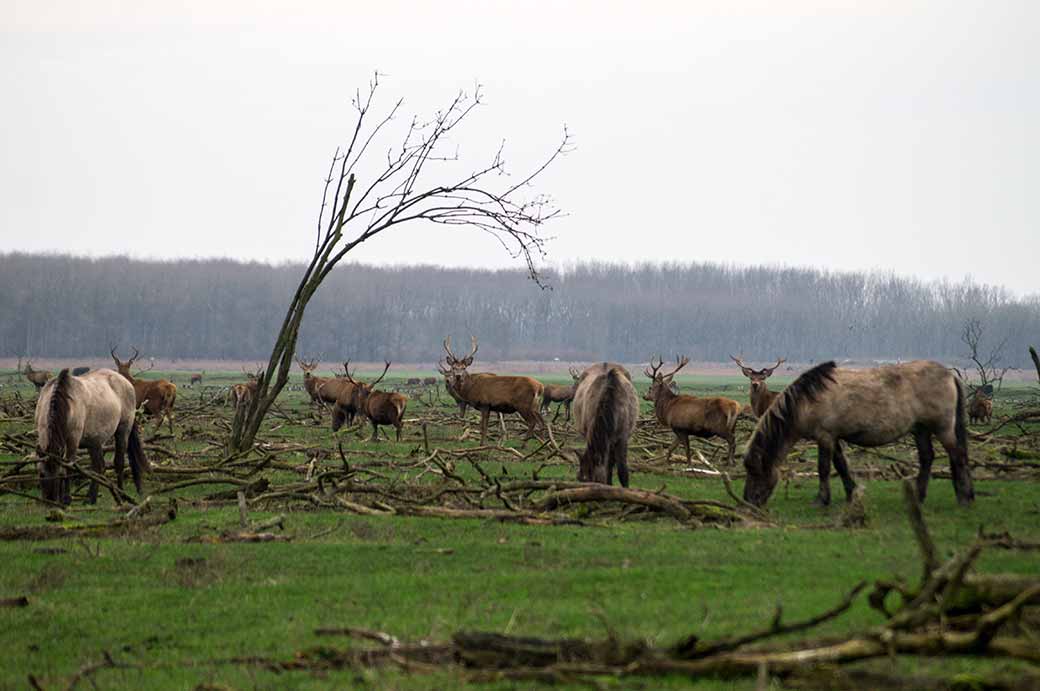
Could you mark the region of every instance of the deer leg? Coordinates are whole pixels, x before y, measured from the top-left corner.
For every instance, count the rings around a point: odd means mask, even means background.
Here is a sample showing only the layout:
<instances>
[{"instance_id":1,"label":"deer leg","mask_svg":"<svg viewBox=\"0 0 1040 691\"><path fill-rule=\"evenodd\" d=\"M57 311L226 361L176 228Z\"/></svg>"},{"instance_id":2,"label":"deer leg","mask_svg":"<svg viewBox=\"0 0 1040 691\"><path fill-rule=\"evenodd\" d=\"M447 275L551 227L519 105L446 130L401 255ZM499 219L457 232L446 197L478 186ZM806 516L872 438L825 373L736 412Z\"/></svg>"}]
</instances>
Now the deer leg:
<instances>
[{"instance_id":1,"label":"deer leg","mask_svg":"<svg viewBox=\"0 0 1040 691\"><path fill-rule=\"evenodd\" d=\"M481 432L481 446L485 446L486 444L488 420L490 413L490 408L483 408L480 410L481 414L481 420L480 424Z\"/></svg>"},{"instance_id":2,"label":"deer leg","mask_svg":"<svg viewBox=\"0 0 1040 691\"><path fill-rule=\"evenodd\" d=\"M563 404L558 404L554 415L552 421L553 424L555 424L557 420L560 413L561 409L563 406Z\"/></svg>"},{"instance_id":3,"label":"deer leg","mask_svg":"<svg viewBox=\"0 0 1040 691\"><path fill-rule=\"evenodd\" d=\"M399 421L395 426L396 428L396 441L399 442L401 441L402 431L403 424Z\"/></svg>"},{"instance_id":4,"label":"deer leg","mask_svg":"<svg viewBox=\"0 0 1040 691\"><path fill-rule=\"evenodd\" d=\"M691 450L690 446L689 435L683 435L682 439L684 446L686 461L687 465L690 465L691 461Z\"/></svg>"},{"instance_id":5,"label":"deer leg","mask_svg":"<svg viewBox=\"0 0 1040 691\"><path fill-rule=\"evenodd\" d=\"M569 401L565 403L566 412L565 421L569 423L571 419L571 402Z\"/></svg>"},{"instance_id":6,"label":"deer leg","mask_svg":"<svg viewBox=\"0 0 1040 691\"><path fill-rule=\"evenodd\" d=\"M735 462L735 456L736 444L735 435L731 434L726 437L728 454L728 465L733 466Z\"/></svg>"},{"instance_id":7,"label":"deer leg","mask_svg":"<svg viewBox=\"0 0 1040 691\"><path fill-rule=\"evenodd\" d=\"M930 478L931 469L935 454L930 430L922 428L917 428L913 432L918 454L919 470L916 480L918 499L924 502ZM956 489L957 481L954 475L954 483ZM951 471L953 454L951 454Z\"/></svg>"},{"instance_id":8,"label":"deer leg","mask_svg":"<svg viewBox=\"0 0 1040 691\"><path fill-rule=\"evenodd\" d=\"M373 420L371 420L372 428L373 428L372 435L369 441L373 442L378 441L378 427L377 423Z\"/></svg>"},{"instance_id":9,"label":"deer leg","mask_svg":"<svg viewBox=\"0 0 1040 691\"><path fill-rule=\"evenodd\" d=\"M678 446L681 440L677 433L676 434L675 439L670 447L666 453L665 458L665 462L670 462L671 456L674 451Z\"/></svg>"},{"instance_id":10,"label":"deer leg","mask_svg":"<svg viewBox=\"0 0 1040 691\"><path fill-rule=\"evenodd\" d=\"M831 501L830 487L829 484L833 451L833 447L820 441L818 444L818 463L819 491L817 496L813 502L814 505L823 506L828 506Z\"/></svg>"},{"instance_id":11,"label":"deer leg","mask_svg":"<svg viewBox=\"0 0 1040 691\"><path fill-rule=\"evenodd\" d=\"M504 444L506 440L508 434L506 425L504 420L504 416L502 413L498 413L498 417L500 425L502 436L502 443Z\"/></svg>"},{"instance_id":12,"label":"deer leg","mask_svg":"<svg viewBox=\"0 0 1040 691\"><path fill-rule=\"evenodd\" d=\"M165 411L165 415L169 426L170 435L172 436L174 435L173 420L173 414L172 409Z\"/></svg>"},{"instance_id":13,"label":"deer leg","mask_svg":"<svg viewBox=\"0 0 1040 691\"><path fill-rule=\"evenodd\" d=\"M836 442L832 458L834 467L838 473L842 481L846 496L847 501L851 499L856 486L855 480L852 476L847 464L840 441Z\"/></svg>"}]
</instances>

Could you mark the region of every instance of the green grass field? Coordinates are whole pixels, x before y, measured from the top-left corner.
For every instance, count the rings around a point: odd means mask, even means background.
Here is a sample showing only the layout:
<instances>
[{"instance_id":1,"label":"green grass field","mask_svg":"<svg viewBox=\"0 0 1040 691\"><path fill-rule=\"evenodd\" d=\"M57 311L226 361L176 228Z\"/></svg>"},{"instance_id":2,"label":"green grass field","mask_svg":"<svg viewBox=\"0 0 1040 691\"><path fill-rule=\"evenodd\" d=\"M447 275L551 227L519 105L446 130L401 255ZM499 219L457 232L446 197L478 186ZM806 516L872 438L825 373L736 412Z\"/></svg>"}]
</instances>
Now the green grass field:
<instances>
[{"instance_id":1,"label":"green grass field","mask_svg":"<svg viewBox=\"0 0 1040 691\"><path fill-rule=\"evenodd\" d=\"M189 542L240 526L236 501L202 501L228 484L197 485L169 491L179 467L217 463L223 455L212 443L223 435L230 409L200 404L239 376L208 376L205 389L186 389L187 373L173 373L179 392L175 439L161 435L149 443L157 470L145 482L157 506L176 496L179 516L171 523L113 538L0 542L0 599L27 596L29 606L0 609L0 688L26 688L30 674L45 688L64 688L80 669L108 655L126 668L100 670L79 685L106 688L452 688L471 685L463 671L450 669L423 675L395 669L277 672L246 658L287 660L318 646L362 646L358 641L315 634L322 627L359 627L387 632L404 639L447 640L460 629L549 637L604 637L609 630L624 638L666 645L692 633L711 638L767 625L779 602L787 619L809 616L833 606L859 580L919 576L920 561L904 514L898 481L857 476L866 487L867 528L836 528L844 503L839 481L832 482L836 504L824 510L810 505L816 491L814 451L808 447L785 464L789 475L768 506L775 528L691 528L669 520L589 520L590 525L530 526L481 520L359 515L276 500L250 509L253 522L284 514L287 541L250 544ZM1040 541L1040 490L1033 479L1003 479L976 469L977 502L969 509L957 507L948 478L933 478L924 512L944 558L972 541L980 527ZM297 481L319 447L317 467L341 464L326 413L319 422L300 391L286 391L260 440L282 445L275 464L257 473L276 484ZM340 434L346 456L359 469L371 463L371 482L442 482L440 475L419 473L408 461L423 457L421 429L407 424L403 442L368 442L369 427ZM679 453L670 464L649 463L658 448L633 454L633 486L690 498L729 501L720 480L686 474ZM1000 442L972 443L974 463L1015 461L1026 471L1039 468L1036 427L1009 427ZM513 453L489 451L483 465L498 476L573 479L577 470L568 464L518 461ZM1007 665L967 657L894 663L915 674L1007 671ZM0 526L45 525L52 510L25 497L0 495ZM618 688L754 688L755 681L674 678L601 680ZM13 440L32 428L30 418L0 414L0 472L9 473L22 456ZM1040 572L1035 552L987 551L979 565L984 570L1029 574ZM746 404L743 378L680 378L684 392L730 396ZM62 521L68 525L107 521L121 514L105 490L95 508L77 498ZM862 597L844 617L821 626L813 635L836 635L881 623ZM471 437L460 441L462 423L428 425L430 446L456 449L479 444ZM432 409L413 398L406 416L441 420L452 408L442 390ZM1012 402L1032 393L1008 388L997 401L997 416L1011 412ZM856 451L849 453L850 467L885 464L885 457ZM560 443L576 447L574 433L561 419L553 428ZM884 448L883 454L913 464L909 445ZM534 683L498 682L481 688L526 688ZM518 427L512 427L508 447L519 447ZM19 384L16 394L32 400L32 388ZM470 478L476 471L460 462L456 470ZM751 426L742 422L739 444L745 443ZM419 373L398 373L391 386ZM470 411L467 425L476 429L476 414ZM891 661L865 664L892 669ZM707 455L719 445L700 444ZM934 470L947 469L941 454ZM9 385L0 397L15 396Z\"/></svg>"}]
</instances>

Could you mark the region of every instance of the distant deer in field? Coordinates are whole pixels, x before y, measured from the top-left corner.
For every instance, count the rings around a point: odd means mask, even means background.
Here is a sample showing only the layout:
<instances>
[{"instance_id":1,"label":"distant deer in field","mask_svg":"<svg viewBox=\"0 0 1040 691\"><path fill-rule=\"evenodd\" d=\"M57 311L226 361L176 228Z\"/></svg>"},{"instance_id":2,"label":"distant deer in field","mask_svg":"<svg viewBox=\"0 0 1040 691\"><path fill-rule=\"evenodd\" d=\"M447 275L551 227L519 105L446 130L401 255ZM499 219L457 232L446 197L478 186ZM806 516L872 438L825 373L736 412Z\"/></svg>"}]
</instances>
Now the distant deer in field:
<instances>
[{"instance_id":1,"label":"distant deer in field","mask_svg":"<svg viewBox=\"0 0 1040 691\"><path fill-rule=\"evenodd\" d=\"M756 418L761 417L780 393L769 390L766 380L772 375L775 369L785 362L784 358L779 359L774 366L757 370L745 366L739 358L732 355L730 356L741 370L744 376L750 380L750 397L751 407Z\"/></svg>"},{"instance_id":2,"label":"distant deer in field","mask_svg":"<svg viewBox=\"0 0 1040 691\"><path fill-rule=\"evenodd\" d=\"M565 421L569 422L571 418L571 406L574 399L576 387L581 372L572 367L568 369L574 383L570 385L544 384L541 408L543 414L547 413L552 403L558 403L552 422L555 423L560 413L561 408L566 410Z\"/></svg>"},{"instance_id":3,"label":"distant deer in field","mask_svg":"<svg viewBox=\"0 0 1040 691\"><path fill-rule=\"evenodd\" d=\"M261 368L254 372L245 371L243 367L243 371L247 378L248 382L230 385L226 401L230 400L231 405L236 409L251 402L258 386L258 382L263 373L263 369Z\"/></svg>"},{"instance_id":4,"label":"distant deer in field","mask_svg":"<svg viewBox=\"0 0 1040 691\"><path fill-rule=\"evenodd\" d=\"M24 374L26 378L36 387L38 393L49 379L53 378L53 373L48 370L34 370L31 365L31 360L27 360L25 365Z\"/></svg>"},{"instance_id":5,"label":"distant deer in field","mask_svg":"<svg viewBox=\"0 0 1040 691\"><path fill-rule=\"evenodd\" d=\"M551 436L551 432L540 412L543 384L529 377L518 376L472 375L466 370L472 363L478 348L477 337L471 337L471 352L463 358L457 358L450 350L450 336L443 343L447 356L446 361L448 372L446 378L448 385L465 403L481 411L481 445L486 444L488 419L491 412L508 413L519 413L528 426L526 439L533 437L535 428L540 427Z\"/></svg>"},{"instance_id":6,"label":"distant deer in field","mask_svg":"<svg viewBox=\"0 0 1040 691\"><path fill-rule=\"evenodd\" d=\"M415 377L406 379L406 386L421 386L422 382L421 378Z\"/></svg>"},{"instance_id":7,"label":"distant deer in field","mask_svg":"<svg viewBox=\"0 0 1040 691\"><path fill-rule=\"evenodd\" d=\"M422 386L436 386L439 381L437 377L426 377L422 379Z\"/></svg>"},{"instance_id":8,"label":"distant deer in field","mask_svg":"<svg viewBox=\"0 0 1040 691\"><path fill-rule=\"evenodd\" d=\"M973 396L968 407L968 414L970 423L975 424L979 422L984 422L989 423L992 416L992 398L981 390L977 390Z\"/></svg>"},{"instance_id":9,"label":"distant deer in field","mask_svg":"<svg viewBox=\"0 0 1040 691\"><path fill-rule=\"evenodd\" d=\"M194 386L196 384L202 384L203 378L205 371L200 372L202 373L193 373L190 378L190 383L189 381L190 386Z\"/></svg>"},{"instance_id":10,"label":"distant deer in field","mask_svg":"<svg viewBox=\"0 0 1040 691\"><path fill-rule=\"evenodd\" d=\"M665 456L667 460L680 442L684 443L687 464L691 461L690 436L705 438L718 436L727 442L729 463L733 463L735 451L735 427L741 408L740 404L728 398L716 397L704 398L673 393L671 389L674 375L688 363L688 357L677 358L677 365L671 372L664 374L659 371L664 362L659 358L656 366L651 359L650 367L643 372L651 379L651 385L644 399L654 402L655 412L658 421L672 430L677 437Z\"/></svg>"},{"instance_id":11,"label":"distant deer in field","mask_svg":"<svg viewBox=\"0 0 1040 691\"><path fill-rule=\"evenodd\" d=\"M353 391L352 395L354 407L358 413L365 415L373 426L371 441L376 441L378 437L378 425L393 425L396 430L396 440L400 442L404 415L408 399L405 395L394 392L377 391L374 387L384 378L392 362L386 360L384 370L376 380L370 383L361 382L354 379L345 365L346 377L353 386ZM337 417L334 413L333 420L333 431L339 429L336 423Z\"/></svg>"},{"instance_id":12,"label":"distant deer in field","mask_svg":"<svg viewBox=\"0 0 1040 691\"><path fill-rule=\"evenodd\" d=\"M130 371L131 366L136 362L140 355L139 351L133 346L134 354L128 361L121 361L116 354L114 346L110 352L119 373L131 383L134 389L138 408L142 407L148 416L158 418L156 429L157 431L165 418L168 422L170 433L173 434L173 407L175 403L177 389L176 385L166 379L152 380L137 379Z\"/></svg>"}]
</instances>

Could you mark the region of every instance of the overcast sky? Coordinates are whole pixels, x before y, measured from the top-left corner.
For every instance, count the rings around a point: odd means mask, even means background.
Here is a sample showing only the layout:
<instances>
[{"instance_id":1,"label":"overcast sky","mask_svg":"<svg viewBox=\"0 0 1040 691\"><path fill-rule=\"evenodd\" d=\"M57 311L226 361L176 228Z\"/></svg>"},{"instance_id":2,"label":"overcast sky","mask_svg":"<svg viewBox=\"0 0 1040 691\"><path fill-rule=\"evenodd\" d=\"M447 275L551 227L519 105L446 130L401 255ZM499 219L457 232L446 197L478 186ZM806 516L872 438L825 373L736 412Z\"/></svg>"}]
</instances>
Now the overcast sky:
<instances>
[{"instance_id":1,"label":"overcast sky","mask_svg":"<svg viewBox=\"0 0 1040 691\"><path fill-rule=\"evenodd\" d=\"M1018 294L1039 293L1040 201L1040 4L1033 2L726 0L715 2L322 2L68 2L0 0L0 190L0 249L161 258L221 256L276 261L308 257L327 160L352 127L351 95L377 70L383 74L379 105L404 97L406 114L430 112L479 80L487 104L454 139L463 160L477 166L504 137L510 166L519 173L553 149L565 123L575 137L576 150L549 170L540 183L570 215L551 225L551 261L562 264L582 259L700 261L804 265L835 269L889 269L901 274L1005 284ZM468 266L516 266L493 240L476 231L419 226L395 231L360 247L351 258L369 263L428 262Z\"/></svg>"}]
</instances>

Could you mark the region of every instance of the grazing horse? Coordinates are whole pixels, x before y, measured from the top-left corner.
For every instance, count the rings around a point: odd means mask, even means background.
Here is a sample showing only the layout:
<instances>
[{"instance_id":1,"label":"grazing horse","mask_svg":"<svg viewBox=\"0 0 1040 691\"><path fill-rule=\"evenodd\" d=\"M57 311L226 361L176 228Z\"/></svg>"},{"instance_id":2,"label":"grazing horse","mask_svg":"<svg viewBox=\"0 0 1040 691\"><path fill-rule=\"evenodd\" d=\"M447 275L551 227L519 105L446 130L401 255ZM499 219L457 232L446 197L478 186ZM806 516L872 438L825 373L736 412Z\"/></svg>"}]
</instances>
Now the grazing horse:
<instances>
[{"instance_id":1,"label":"grazing horse","mask_svg":"<svg viewBox=\"0 0 1040 691\"><path fill-rule=\"evenodd\" d=\"M917 488L919 499L925 500L933 458L932 434L936 436L949 456L953 484L959 503L967 505L974 500L974 492L968 463L964 384L956 374L937 362L917 361L865 370L839 369L832 360L808 370L783 391L759 420L743 459L747 475L743 499L761 507L766 503L779 480L778 466L796 441L808 438L817 442L820 489L816 502L825 505L830 503L829 475L832 461L843 482L847 497L851 497L855 486L841 448L842 440L866 448L892 443L910 432L917 445L919 465Z\"/></svg>"},{"instance_id":2,"label":"grazing horse","mask_svg":"<svg viewBox=\"0 0 1040 691\"><path fill-rule=\"evenodd\" d=\"M629 487L629 474L627 464L628 441L635 428L639 413L639 400L628 371L619 364L603 362L590 367L576 377L578 382L574 393L573 406L577 431L586 439L586 448L578 455L579 467L578 480L612 484L613 471L616 466L619 482L624 487Z\"/></svg>"},{"instance_id":3,"label":"grazing horse","mask_svg":"<svg viewBox=\"0 0 1040 691\"><path fill-rule=\"evenodd\" d=\"M133 386L121 375L109 369L99 369L77 377L71 376L67 368L43 387L37 402L35 414L38 466L43 497L48 501L70 503L69 480L64 464L74 463L77 448L86 448L90 451L92 470L102 476L105 470L103 446L115 437L114 464L119 488L123 486L124 458L128 454L134 483L139 496L142 490L141 475L149 466L142 447L136 420L136 399ZM96 503L99 483L91 481L88 502Z\"/></svg>"}]
</instances>

